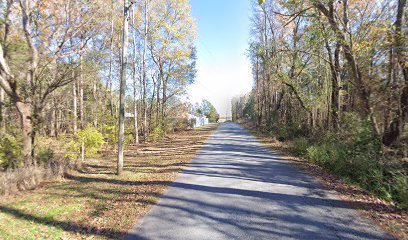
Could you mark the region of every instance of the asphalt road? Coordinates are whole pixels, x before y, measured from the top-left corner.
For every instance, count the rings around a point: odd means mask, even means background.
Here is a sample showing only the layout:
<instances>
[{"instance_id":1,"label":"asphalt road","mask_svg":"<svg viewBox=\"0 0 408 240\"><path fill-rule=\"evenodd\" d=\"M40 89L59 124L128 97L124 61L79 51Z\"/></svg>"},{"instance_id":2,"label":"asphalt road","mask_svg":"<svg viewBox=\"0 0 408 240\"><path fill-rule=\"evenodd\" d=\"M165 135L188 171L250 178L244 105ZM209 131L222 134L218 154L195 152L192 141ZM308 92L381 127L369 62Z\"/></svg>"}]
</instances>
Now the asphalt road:
<instances>
[{"instance_id":1,"label":"asphalt road","mask_svg":"<svg viewBox=\"0 0 408 240\"><path fill-rule=\"evenodd\" d=\"M146 216L141 219L135 229L129 233L128 239L158 239L162 240L207 239L357 239L393 239L383 232L370 221L362 217L347 204L337 199L334 194L326 190L311 177L296 168L273 152L265 148L248 132L237 124L229 123L223 123L218 129L206 142L193 161L183 172Z\"/></svg>"}]
</instances>

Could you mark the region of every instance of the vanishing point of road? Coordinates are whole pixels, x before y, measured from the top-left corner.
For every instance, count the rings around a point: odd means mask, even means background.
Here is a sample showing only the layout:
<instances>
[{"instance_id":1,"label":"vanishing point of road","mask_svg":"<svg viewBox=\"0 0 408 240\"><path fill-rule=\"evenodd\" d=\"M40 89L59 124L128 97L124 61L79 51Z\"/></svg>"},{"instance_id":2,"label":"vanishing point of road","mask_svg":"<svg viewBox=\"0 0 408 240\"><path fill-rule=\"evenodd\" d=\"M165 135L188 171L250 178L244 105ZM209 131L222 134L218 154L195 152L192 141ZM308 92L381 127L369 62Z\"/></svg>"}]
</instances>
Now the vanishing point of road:
<instances>
[{"instance_id":1,"label":"vanishing point of road","mask_svg":"<svg viewBox=\"0 0 408 240\"><path fill-rule=\"evenodd\" d=\"M141 219L135 229L129 233L127 239L178 240L190 239L195 240L206 239L210 240L227 239L338 239L393 239L369 220L362 217L346 203L336 198L335 194L325 189L311 177L301 171L272 151L264 147L247 131L237 124L224 122L206 142L190 165L185 169L149 213Z\"/></svg>"}]
</instances>

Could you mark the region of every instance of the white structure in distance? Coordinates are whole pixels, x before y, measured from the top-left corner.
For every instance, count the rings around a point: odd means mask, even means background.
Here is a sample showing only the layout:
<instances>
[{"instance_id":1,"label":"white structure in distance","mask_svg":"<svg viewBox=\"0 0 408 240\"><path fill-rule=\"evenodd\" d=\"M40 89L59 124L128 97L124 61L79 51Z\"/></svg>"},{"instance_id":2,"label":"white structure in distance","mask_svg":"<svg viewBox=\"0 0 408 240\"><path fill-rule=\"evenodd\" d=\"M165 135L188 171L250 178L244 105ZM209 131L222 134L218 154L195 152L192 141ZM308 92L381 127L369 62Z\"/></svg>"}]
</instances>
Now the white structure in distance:
<instances>
[{"instance_id":1,"label":"white structure in distance","mask_svg":"<svg viewBox=\"0 0 408 240\"><path fill-rule=\"evenodd\" d=\"M205 115L201 115L197 113L188 113L188 122L190 127L194 128L202 126L209 124L209 120Z\"/></svg>"}]
</instances>

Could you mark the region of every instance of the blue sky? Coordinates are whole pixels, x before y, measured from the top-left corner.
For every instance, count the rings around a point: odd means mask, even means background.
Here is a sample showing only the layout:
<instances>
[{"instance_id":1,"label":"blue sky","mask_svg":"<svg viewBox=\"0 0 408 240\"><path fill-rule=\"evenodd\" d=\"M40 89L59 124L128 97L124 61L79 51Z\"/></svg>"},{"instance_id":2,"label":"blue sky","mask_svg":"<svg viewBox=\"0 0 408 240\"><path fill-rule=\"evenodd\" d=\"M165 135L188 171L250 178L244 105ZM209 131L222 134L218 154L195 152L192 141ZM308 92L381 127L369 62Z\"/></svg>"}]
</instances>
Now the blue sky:
<instances>
[{"instance_id":1,"label":"blue sky","mask_svg":"<svg viewBox=\"0 0 408 240\"><path fill-rule=\"evenodd\" d=\"M230 114L230 101L233 96L244 94L250 90L252 85L252 78L250 64L246 54L248 48L250 16L251 12L251 0L190 0L192 7L193 16L196 20L198 32L198 38L196 43L197 49L197 75L196 82L189 87L189 97L191 102L198 102L205 98L213 103L219 113L224 117L226 113Z\"/></svg>"}]
</instances>

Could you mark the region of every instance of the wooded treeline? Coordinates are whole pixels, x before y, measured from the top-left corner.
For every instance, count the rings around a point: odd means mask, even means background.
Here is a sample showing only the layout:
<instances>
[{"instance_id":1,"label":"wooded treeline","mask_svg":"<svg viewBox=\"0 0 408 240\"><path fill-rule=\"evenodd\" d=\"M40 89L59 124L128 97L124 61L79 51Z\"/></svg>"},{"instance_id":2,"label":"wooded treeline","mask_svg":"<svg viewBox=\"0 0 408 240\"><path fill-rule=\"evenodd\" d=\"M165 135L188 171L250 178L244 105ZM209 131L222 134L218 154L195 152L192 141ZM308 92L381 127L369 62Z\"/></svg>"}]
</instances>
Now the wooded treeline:
<instances>
[{"instance_id":1,"label":"wooded treeline","mask_svg":"<svg viewBox=\"0 0 408 240\"><path fill-rule=\"evenodd\" d=\"M232 114L234 119L252 119L260 130L274 135L280 140L291 140L291 149L296 154L301 155L319 164L385 198L397 202L408 209L408 168L406 162L408 155L408 68L407 57L408 37L406 0L379 1L363 0L320 1L316 0L268 0L264 1L254 1L249 51L254 79L254 86L252 91L246 95L232 100Z\"/></svg>"},{"instance_id":2,"label":"wooded treeline","mask_svg":"<svg viewBox=\"0 0 408 240\"><path fill-rule=\"evenodd\" d=\"M360 119L368 121L372 128L373 133L379 137L386 146L398 143L406 129L408 110L408 65L406 61L407 39L407 17L405 0L383 1L356 0L328 1L302 0L298 1L267 0L263 5L254 5L249 53L251 59L254 78L254 89L249 99L254 100L254 109L249 115L255 118L258 125L270 128L274 125L284 126L290 124L313 131L337 131L341 129L348 113L357 113ZM245 106L241 106L241 111L233 113L242 117Z\"/></svg>"},{"instance_id":3,"label":"wooded treeline","mask_svg":"<svg viewBox=\"0 0 408 240\"><path fill-rule=\"evenodd\" d=\"M194 81L195 73L196 51L194 45L196 35L195 26L188 0L146 0L128 1L128 5L124 6L124 1L110 0L91 0L87 1L75 0L1 0L0 8L0 163L3 168L38 164L38 147L41 143L40 138L67 139L80 142L74 146L79 146L80 156L84 158L87 143L96 140L91 135L87 142L85 134L98 134L100 142L109 141L113 147L117 141L119 97L119 82L122 63L127 63L124 73L127 79L125 102L126 115L125 142L137 143L161 136L174 128L183 127L178 110L188 108L183 101L187 85ZM128 9L128 40L123 42L124 7ZM122 60L123 46L128 52Z\"/></svg>"}]
</instances>

